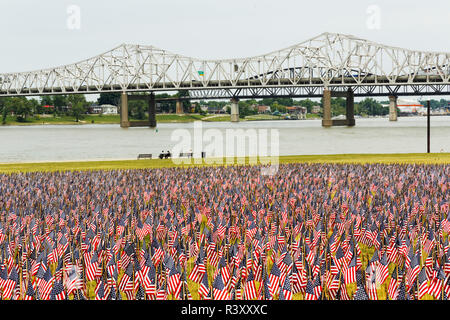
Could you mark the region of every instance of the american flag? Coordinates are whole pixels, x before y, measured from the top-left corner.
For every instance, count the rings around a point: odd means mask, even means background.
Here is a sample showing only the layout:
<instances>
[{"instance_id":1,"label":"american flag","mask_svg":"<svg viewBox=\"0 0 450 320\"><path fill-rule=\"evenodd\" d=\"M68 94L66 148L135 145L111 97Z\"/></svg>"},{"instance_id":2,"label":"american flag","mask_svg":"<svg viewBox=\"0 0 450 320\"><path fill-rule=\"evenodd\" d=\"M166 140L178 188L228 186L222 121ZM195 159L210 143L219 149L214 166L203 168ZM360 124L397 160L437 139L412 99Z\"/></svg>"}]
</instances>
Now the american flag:
<instances>
[{"instance_id":1,"label":"american flag","mask_svg":"<svg viewBox=\"0 0 450 320\"><path fill-rule=\"evenodd\" d=\"M341 247L342 246L339 246L336 252L336 254L333 258L335 264L339 270L343 270L345 266L345 258L344 253Z\"/></svg>"},{"instance_id":2,"label":"american flag","mask_svg":"<svg viewBox=\"0 0 450 320\"><path fill-rule=\"evenodd\" d=\"M240 277L237 281L237 282L233 291L233 292L235 296L235 300L242 300L243 296L241 285L241 279Z\"/></svg>"},{"instance_id":3,"label":"american flag","mask_svg":"<svg viewBox=\"0 0 450 320\"><path fill-rule=\"evenodd\" d=\"M320 275L317 275L315 278L313 286L314 293L316 297L316 299L319 299L322 293L322 288L321 279Z\"/></svg>"},{"instance_id":4,"label":"american flag","mask_svg":"<svg viewBox=\"0 0 450 320\"><path fill-rule=\"evenodd\" d=\"M167 286L168 290L168 293L173 295L176 296L179 294L179 285L181 284L180 279L181 275L179 270L179 266L173 265L171 269L169 274Z\"/></svg>"},{"instance_id":5,"label":"american flag","mask_svg":"<svg viewBox=\"0 0 450 320\"><path fill-rule=\"evenodd\" d=\"M344 279L346 284L348 284L356 282L356 272L357 268L356 261L356 255L354 254L352 259L349 265L345 268L344 273Z\"/></svg>"},{"instance_id":6,"label":"american flag","mask_svg":"<svg viewBox=\"0 0 450 320\"><path fill-rule=\"evenodd\" d=\"M285 300L292 300L293 296L290 283L289 277L286 277L284 281L284 283L280 291L280 295L283 294Z\"/></svg>"},{"instance_id":7,"label":"american flag","mask_svg":"<svg viewBox=\"0 0 450 320\"><path fill-rule=\"evenodd\" d=\"M382 285L388 277L389 276L389 272L387 259L386 254L383 254L383 255L376 267L376 282L378 285Z\"/></svg>"},{"instance_id":8,"label":"american flag","mask_svg":"<svg viewBox=\"0 0 450 320\"><path fill-rule=\"evenodd\" d=\"M39 282L39 294L41 299L46 300L47 300L53 286L54 278L51 273L50 268L47 268L45 272L41 282Z\"/></svg>"},{"instance_id":9,"label":"american flag","mask_svg":"<svg viewBox=\"0 0 450 320\"><path fill-rule=\"evenodd\" d=\"M338 274L334 275L330 272L329 271L328 278L328 279L326 287L327 287L330 298L333 300L336 298L338 291L341 285L341 278L342 276L340 272Z\"/></svg>"},{"instance_id":10,"label":"american flag","mask_svg":"<svg viewBox=\"0 0 450 320\"><path fill-rule=\"evenodd\" d=\"M198 291L202 299L211 299L210 292L209 284L208 281L208 277L207 273L204 273Z\"/></svg>"},{"instance_id":11,"label":"american flag","mask_svg":"<svg viewBox=\"0 0 450 320\"><path fill-rule=\"evenodd\" d=\"M369 265L366 270L367 277L366 281L367 293L371 301L372 300L378 300L378 295L377 288L378 284L377 282L378 272L375 266L373 265Z\"/></svg>"},{"instance_id":12,"label":"american flag","mask_svg":"<svg viewBox=\"0 0 450 320\"><path fill-rule=\"evenodd\" d=\"M97 285L95 289L95 300L107 300L108 296L106 293L105 286L105 282L101 280Z\"/></svg>"},{"instance_id":13,"label":"american flag","mask_svg":"<svg viewBox=\"0 0 450 320\"><path fill-rule=\"evenodd\" d=\"M428 289L428 293L438 299L442 290L444 282L446 278L446 277L442 269L443 268L439 268L436 273L436 275L432 280L430 284Z\"/></svg>"},{"instance_id":14,"label":"american flag","mask_svg":"<svg viewBox=\"0 0 450 320\"><path fill-rule=\"evenodd\" d=\"M4 282L3 287L3 297L10 299L13 295L14 294L14 290L18 284L19 282L19 276L17 270L15 266L14 265L7 280Z\"/></svg>"},{"instance_id":15,"label":"american flag","mask_svg":"<svg viewBox=\"0 0 450 320\"><path fill-rule=\"evenodd\" d=\"M86 279L89 281L94 281L96 278L97 274L98 260L98 256L97 252L94 251L92 256L89 260L89 263L87 268L86 269Z\"/></svg>"},{"instance_id":16,"label":"american flag","mask_svg":"<svg viewBox=\"0 0 450 320\"><path fill-rule=\"evenodd\" d=\"M230 298L229 294L224 285L223 279L221 273L218 273L212 285L213 293L213 299L216 300L229 300Z\"/></svg>"},{"instance_id":17,"label":"american flag","mask_svg":"<svg viewBox=\"0 0 450 320\"><path fill-rule=\"evenodd\" d=\"M292 288L292 293L294 294L302 291L301 279L299 278L301 277L300 273L297 268L296 264L293 264L291 274L290 276Z\"/></svg>"},{"instance_id":18,"label":"american flag","mask_svg":"<svg viewBox=\"0 0 450 320\"><path fill-rule=\"evenodd\" d=\"M400 285L399 285L395 300L407 300L407 294L406 290L405 281L403 281L405 280L401 281Z\"/></svg>"},{"instance_id":19,"label":"american flag","mask_svg":"<svg viewBox=\"0 0 450 320\"><path fill-rule=\"evenodd\" d=\"M416 279L418 274L420 271L420 267L419 260L420 262L419 255L419 254L415 255L414 255L411 261L411 263L408 270L407 269L406 278L406 290L410 290L409 289L412 285Z\"/></svg>"},{"instance_id":20,"label":"american flag","mask_svg":"<svg viewBox=\"0 0 450 320\"><path fill-rule=\"evenodd\" d=\"M279 289L281 272L279 268L278 267L276 262L274 262L269 276L269 285L270 295L273 296L278 295L279 293Z\"/></svg>"},{"instance_id":21,"label":"american flag","mask_svg":"<svg viewBox=\"0 0 450 320\"><path fill-rule=\"evenodd\" d=\"M426 237L423 247L423 248L427 255L428 254L429 254L435 245L436 242L435 241L434 233L432 229L430 229L428 233L427 239Z\"/></svg>"},{"instance_id":22,"label":"american flag","mask_svg":"<svg viewBox=\"0 0 450 320\"><path fill-rule=\"evenodd\" d=\"M51 292L50 295L50 300L65 300L67 296L62 282L60 281L56 281L58 282L55 282Z\"/></svg>"},{"instance_id":23,"label":"american flag","mask_svg":"<svg viewBox=\"0 0 450 320\"><path fill-rule=\"evenodd\" d=\"M122 291L129 291L134 289L133 281L132 276L133 278L133 268L132 264L128 264L127 268L120 281L119 286L118 288Z\"/></svg>"},{"instance_id":24,"label":"american flag","mask_svg":"<svg viewBox=\"0 0 450 320\"><path fill-rule=\"evenodd\" d=\"M426 275L425 268L423 267L419 273L418 275L418 279L417 279L419 287L418 290L418 298L419 300L423 298L424 295L428 293L428 283Z\"/></svg>"},{"instance_id":25,"label":"american flag","mask_svg":"<svg viewBox=\"0 0 450 320\"><path fill-rule=\"evenodd\" d=\"M443 292L447 295L445 296L450 297L450 278L448 275L443 285Z\"/></svg>"},{"instance_id":26,"label":"american flag","mask_svg":"<svg viewBox=\"0 0 450 320\"><path fill-rule=\"evenodd\" d=\"M398 292L397 290L400 283L402 281L403 273L401 273L397 266L396 266L391 276L391 279L389 283L388 290L388 295L391 300L395 300L396 297Z\"/></svg>"},{"instance_id":27,"label":"american flag","mask_svg":"<svg viewBox=\"0 0 450 320\"><path fill-rule=\"evenodd\" d=\"M26 292L24 298L24 300L34 300L36 298L36 294L32 284L31 281L29 279Z\"/></svg>"},{"instance_id":28,"label":"american flag","mask_svg":"<svg viewBox=\"0 0 450 320\"><path fill-rule=\"evenodd\" d=\"M306 287L305 296L305 300L317 300L316 294L315 293L313 284L310 279L308 279Z\"/></svg>"},{"instance_id":29,"label":"american flag","mask_svg":"<svg viewBox=\"0 0 450 320\"><path fill-rule=\"evenodd\" d=\"M78 267L74 265L72 265L66 273L65 282L65 286L67 289L67 293L70 294L75 291L82 288L83 286L83 281L79 274Z\"/></svg>"},{"instance_id":30,"label":"american flag","mask_svg":"<svg viewBox=\"0 0 450 320\"><path fill-rule=\"evenodd\" d=\"M251 300L257 298L256 284L255 282L254 275L252 269L250 269L249 274L246 280L244 288L244 296L246 300Z\"/></svg>"},{"instance_id":31,"label":"american flag","mask_svg":"<svg viewBox=\"0 0 450 320\"><path fill-rule=\"evenodd\" d=\"M166 288L167 287L167 283L165 280L164 283L158 287L157 286L157 291L156 300L166 300L168 296Z\"/></svg>"},{"instance_id":32,"label":"american flag","mask_svg":"<svg viewBox=\"0 0 450 320\"><path fill-rule=\"evenodd\" d=\"M369 297L363 285L359 285L361 286L358 286L356 291L354 295L354 299L352 300L369 300Z\"/></svg>"},{"instance_id":33,"label":"american flag","mask_svg":"<svg viewBox=\"0 0 450 320\"><path fill-rule=\"evenodd\" d=\"M143 284L145 291L146 294L152 296L156 294L156 270L151 260L150 256L148 256L146 260L145 265L143 268Z\"/></svg>"}]
</instances>

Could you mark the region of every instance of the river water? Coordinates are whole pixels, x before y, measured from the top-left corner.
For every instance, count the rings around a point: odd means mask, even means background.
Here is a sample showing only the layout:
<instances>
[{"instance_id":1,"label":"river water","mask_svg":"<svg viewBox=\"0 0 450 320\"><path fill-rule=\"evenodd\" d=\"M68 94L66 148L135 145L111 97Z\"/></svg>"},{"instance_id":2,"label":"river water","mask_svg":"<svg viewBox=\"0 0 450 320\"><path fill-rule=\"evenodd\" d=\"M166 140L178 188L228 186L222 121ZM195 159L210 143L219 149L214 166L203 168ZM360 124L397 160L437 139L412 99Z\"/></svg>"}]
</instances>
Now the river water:
<instances>
[{"instance_id":1,"label":"river water","mask_svg":"<svg viewBox=\"0 0 450 320\"><path fill-rule=\"evenodd\" d=\"M156 129L144 128L133 128L123 129L116 125L64 125L8 126L0 127L0 163L87 160L136 159L138 154L151 153L154 157L164 150L172 150L180 141L173 139L175 133L194 136L194 123L159 123ZM355 127L342 127L322 128L320 120L249 121L236 123L224 122L201 122L203 133L211 129L217 129L225 136L227 129L253 129L257 132L266 130L269 136L268 140L270 150L270 135L276 130L279 155L334 154L353 153L417 153L426 152L426 117L400 117L397 122L391 122L386 118L372 118L356 119ZM450 116L432 116L431 121L431 152L450 152Z\"/></svg>"}]
</instances>

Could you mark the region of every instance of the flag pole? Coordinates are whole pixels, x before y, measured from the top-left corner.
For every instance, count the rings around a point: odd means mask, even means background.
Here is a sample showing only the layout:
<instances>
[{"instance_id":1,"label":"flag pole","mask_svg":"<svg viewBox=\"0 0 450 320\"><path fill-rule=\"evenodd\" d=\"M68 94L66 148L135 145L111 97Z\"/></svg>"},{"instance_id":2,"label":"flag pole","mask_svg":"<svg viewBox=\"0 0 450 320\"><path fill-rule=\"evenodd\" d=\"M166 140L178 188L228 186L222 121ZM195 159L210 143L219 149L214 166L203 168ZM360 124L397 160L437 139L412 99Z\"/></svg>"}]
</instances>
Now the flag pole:
<instances>
[{"instance_id":1,"label":"flag pole","mask_svg":"<svg viewBox=\"0 0 450 320\"><path fill-rule=\"evenodd\" d=\"M427 103L427 153L430 153L430 100L428 100Z\"/></svg>"}]
</instances>

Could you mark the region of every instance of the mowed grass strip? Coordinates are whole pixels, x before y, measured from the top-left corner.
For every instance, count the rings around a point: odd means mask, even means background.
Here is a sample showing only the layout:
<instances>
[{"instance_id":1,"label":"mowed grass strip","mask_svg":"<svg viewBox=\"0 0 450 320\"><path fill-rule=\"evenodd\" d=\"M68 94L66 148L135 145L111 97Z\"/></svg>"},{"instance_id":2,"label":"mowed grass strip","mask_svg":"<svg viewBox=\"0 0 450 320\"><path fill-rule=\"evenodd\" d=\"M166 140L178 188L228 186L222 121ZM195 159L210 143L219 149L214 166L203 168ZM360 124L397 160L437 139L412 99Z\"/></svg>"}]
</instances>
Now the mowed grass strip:
<instances>
[{"instance_id":1,"label":"mowed grass strip","mask_svg":"<svg viewBox=\"0 0 450 320\"><path fill-rule=\"evenodd\" d=\"M245 158L216 158L194 159L163 159L92 161L45 162L31 163L0 163L0 173L28 172L41 171L74 171L97 170L119 170L132 169L185 167L206 166L240 165L268 164L270 160L266 158L258 159L251 159L247 157ZM298 163L327 163L350 164L382 163L403 164L450 164L450 153L407 153L403 154L354 154L332 155L306 155L280 156L278 160L279 164Z\"/></svg>"},{"instance_id":2,"label":"mowed grass strip","mask_svg":"<svg viewBox=\"0 0 450 320\"><path fill-rule=\"evenodd\" d=\"M7 117L5 126L19 126L42 125L72 125L95 124L120 124L120 116L115 114L107 114L103 115L93 114L83 115L77 123L75 117L63 115L64 116L44 116L28 117L26 121L22 122L17 121L15 117L9 116ZM156 114L156 121L162 123L173 123L171 122L179 123L190 122L202 120L205 116L198 114ZM130 118L130 121L143 121L148 120L148 116L143 119ZM229 117L218 121L230 121L230 115Z\"/></svg>"}]
</instances>

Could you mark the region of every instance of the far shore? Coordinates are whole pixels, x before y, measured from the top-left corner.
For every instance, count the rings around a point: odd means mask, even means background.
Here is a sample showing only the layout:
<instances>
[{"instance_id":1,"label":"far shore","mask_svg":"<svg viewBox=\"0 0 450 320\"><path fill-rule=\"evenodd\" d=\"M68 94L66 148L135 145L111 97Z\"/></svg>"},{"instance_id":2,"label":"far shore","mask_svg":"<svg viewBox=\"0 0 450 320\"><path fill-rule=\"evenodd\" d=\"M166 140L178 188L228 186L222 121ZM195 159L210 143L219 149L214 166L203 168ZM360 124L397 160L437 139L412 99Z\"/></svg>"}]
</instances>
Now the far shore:
<instances>
[{"instance_id":1,"label":"far shore","mask_svg":"<svg viewBox=\"0 0 450 320\"><path fill-rule=\"evenodd\" d=\"M120 119L119 115L105 115L101 116L97 115L85 115L83 119L81 119L77 122L73 117L66 116L60 117L42 117L38 119L31 117L24 122L20 122L13 118L12 117L8 118L6 124L0 124L0 126L36 126L59 125L87 125L120 124ZM213 122L229 122L231 119L229 114L208 114L204 115L196 114L172 114L157 114L156 119L158 123L187 123L196 121ZM283 117L275 116L268 114L257 114L238 119L241 121L268 121L285 120ZM317 115L312 114L307 116L307 120L320 120L321 118ZM130 119L130 121L144 121L137 119Z\"/></svg>"},{"instance_id":2,"label":"far shore","mask_svg":"<svg viewBox=\"0 0 450 320\"><path fill-rule=\"evenodd\" d=\"M13 126L41 126L64 125L72 125L76 126L87 125L103 125L120 124L120 117L117 115L106 115L102 116L96 115L86 115L84 119L76 121L71 117L43 117L39 119L29 119L25 122L20 122L14 119L9 118L6 124L0 123L0 127ZM196 121L211 122L231 122L230 114L209 114L205 115L195 114L169 114L157 114L156 117L157 123L187 123ZM291 121L282 117L267 114L258 114L247 116L238 120L240 121ZM368 117L364 116L355 116L355 119L367 119L388 118L388 116L372 116ZM323 119L319 115L313 114L307 114L307 118L302 120L319 120ZM141 120L137 119L130 119L130 121L144 121L148 119ZM445 115L432 115L435 116L447 116ZM404 116L401 118L409 118L408 116Z\"/></svg>"}]
</instances>

